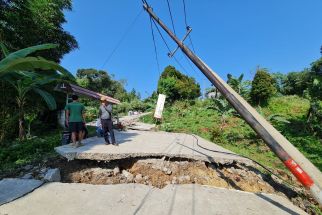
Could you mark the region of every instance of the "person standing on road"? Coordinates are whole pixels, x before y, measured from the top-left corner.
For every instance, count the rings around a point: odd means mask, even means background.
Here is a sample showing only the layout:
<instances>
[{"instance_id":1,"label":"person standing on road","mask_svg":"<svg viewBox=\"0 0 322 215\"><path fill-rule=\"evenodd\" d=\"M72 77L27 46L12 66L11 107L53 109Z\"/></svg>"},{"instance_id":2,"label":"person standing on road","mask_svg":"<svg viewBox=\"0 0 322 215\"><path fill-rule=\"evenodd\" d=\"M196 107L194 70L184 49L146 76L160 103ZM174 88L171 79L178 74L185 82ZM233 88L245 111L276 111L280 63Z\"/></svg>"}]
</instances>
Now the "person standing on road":
<instances>
[{"instance_id":1,"label":"person standing on road","mask_svg":"<svg viewBox=\"0 0 322 215\"><path fill-rule=\"evenodd\" d=\"M101 104L99 108L99 116L101 120L101 125L102 125L105 142L106 145L110 144L109 137L109 133L111 137L112 146L113 145L118 146L118 145L115 140L115 137L113 129L112 114L112 104L108 103L107 99L101 98Z\"/></svg>"},{"instance_id":2,"label":"person standing on road","mask_svg":"<svg viewBox=\"0 0 322 215\"><path fill-rule=\"evenodd\" d=\"M79 102L78 101L78 96L76 95L72 95L72 102L67 104L65 108L66 125L67 124L69 129L72 134L72 139L73 143L70 145L77 148L84 145L81 142L83 138L84 134L84 127L86 126L85 119L85 108L83 104ZM76 145L76 141L78 137L78 142Z\"/></svg>"}]
</instances>

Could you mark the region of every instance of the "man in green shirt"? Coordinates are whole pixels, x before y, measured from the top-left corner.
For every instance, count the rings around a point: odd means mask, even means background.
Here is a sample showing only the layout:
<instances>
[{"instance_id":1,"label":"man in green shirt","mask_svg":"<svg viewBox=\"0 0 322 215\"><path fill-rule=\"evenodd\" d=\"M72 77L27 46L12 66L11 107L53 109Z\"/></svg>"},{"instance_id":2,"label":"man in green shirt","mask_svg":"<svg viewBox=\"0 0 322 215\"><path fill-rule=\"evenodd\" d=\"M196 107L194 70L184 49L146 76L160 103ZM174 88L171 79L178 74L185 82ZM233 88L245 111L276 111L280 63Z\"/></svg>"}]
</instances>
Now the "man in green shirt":
<instances>
[{"instance_id":1,"label":"man in green shirt","mask_svg":"<svg viewBox=\"0 0 322 215\"><path fill-rule=\"evenodd\" d=\"M72 146L75 147L79 147L83 145L81 142L83 138L84 134L84 126L86 125L85 120L85 108L83 104L79 102L78 101L78 96L73 94L72 98L72 102L67 104L65 108L66 125L67 124L69 128L69 129L72 133L72 142L73 140ZM78 142L76 145L77 134L78 136Z\"/></svg>"}]
</instances>

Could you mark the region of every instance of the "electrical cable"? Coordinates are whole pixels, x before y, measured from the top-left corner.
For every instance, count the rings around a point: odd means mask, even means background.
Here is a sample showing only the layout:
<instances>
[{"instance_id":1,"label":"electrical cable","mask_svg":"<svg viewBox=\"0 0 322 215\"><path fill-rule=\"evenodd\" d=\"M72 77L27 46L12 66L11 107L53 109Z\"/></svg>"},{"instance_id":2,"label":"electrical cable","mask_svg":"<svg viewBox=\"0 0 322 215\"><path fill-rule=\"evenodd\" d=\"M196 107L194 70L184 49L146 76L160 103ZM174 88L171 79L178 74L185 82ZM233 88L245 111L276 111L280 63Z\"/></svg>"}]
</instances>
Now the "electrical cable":
<instances>
[{"instance_id":1,"label":"electrical cable","mask_svg":"<svg viewBox=\"0 0 322 215\"><path fill-rule=\"evenodd\" d=\"M187 15L186 10L186 5L185 0L183 0L184 15L184 17L185 23L187 30L189 26L187 22L187 17L186 13ZM193 44L192 41L190 34L188 36L190 43L192 47L193 52L195 53L195 49Z\"/></svg>"},{"instance_id":2,"label":"electrical cable","mask_svg":"<svg viewBox=\"0 0 322 215\"><path fill-rule=\"evenodd\" d=\"M272 172L272 171L262 164L246 156L241 155L232 153L219 151L215 150L209 149L200 145L199 143L199 139L193 134L189 134L192 136L196 139L197 146L205 150L209 151L223 154L232 155L248 159L249 160L250 160L256 164L260 166L268 172L276 177L294 189L298 189L298 188L286 181L279 176Z\"/></svg>"},{"instance_id":3,"label":"electrical cable","mask_svg":"<svg viewBox=\"0 0 322 215\"><path fill-rule=\"evenodd\" d=\"M126 37L130 32L130 31L133 27L136 22L144 10L142 9L136 16L134 19L130 24L126 30L123 34L122 36L112 51L108 56L104 62L102 66L103 69L104 67L109 61L115 53L116 51L119 47Z\"/></svg>"},{"instance_id":4,"label":"electrical cable","mask_svg":"<svg viewBox=\"0 0 322 215\"><path fill-rule=\"evenodd\" d=\"M154 47L155 56L158 70L159 76L160 78L160 66L158 58L157 49L155 39L153 27L152 22L152 17L150 17L150 24L152 36Z\"/></svg>"},{"instance_id":5,"label":"electrical cable","mask_svg":"<svg viewBox=\"0 0 322 215\"><path fill-rule=\"evenodd\" d=\"M156 21L152 19L152 21L154 24L158 32L166 46L169 52L171 52L170 48L164 37L161 32L158 26L155 22ZM173 56L173 58L176 62L182 69L187 75L187 71L175 56Z\"/></svg>"},{"instance_id":6,"label":"electrical cable","mask_svg":"<svg viewBox=\"0 0 322 215\"><path fill-rule=\"evenodd\" d=\"M162 34L157 24L156 24L154 19L152 19L153 22L158 32L166 46L169 52L171 52L170 48Z\"/></svg>"},{"instance_id":7,"label":"electrical cable","mask_svg":"<svg viewBox=\"0 0 322 215\"><path fill-rule=\"evenodd\" d=\"M174 23L172 14L170 6L169 0L167 0L167 3L170 16L172 24L172 26L175 36L176 34Z\"/></svg>"}]
</instances>

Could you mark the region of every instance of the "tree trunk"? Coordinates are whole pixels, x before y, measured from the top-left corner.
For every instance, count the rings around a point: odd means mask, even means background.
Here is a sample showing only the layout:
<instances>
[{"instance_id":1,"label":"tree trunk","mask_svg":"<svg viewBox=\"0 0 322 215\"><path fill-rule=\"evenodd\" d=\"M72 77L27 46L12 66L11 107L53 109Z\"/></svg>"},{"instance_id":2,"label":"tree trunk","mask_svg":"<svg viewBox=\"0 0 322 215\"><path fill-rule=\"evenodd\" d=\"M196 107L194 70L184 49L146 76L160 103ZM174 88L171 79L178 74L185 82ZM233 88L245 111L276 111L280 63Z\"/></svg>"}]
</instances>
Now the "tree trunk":
<instances>
[{"instance_id":1,"label":"tree trunk","mask_svg":"<svg viewBox=\"0 0 322 215\"><path fill-rule=\"evenodd\" d=\"M20 140L24 140L26 135L25 133L24 122L24 102L25 104L24 98L17 98L18 107L19 111L19 138Z\"/></svg>"}]
</instances>

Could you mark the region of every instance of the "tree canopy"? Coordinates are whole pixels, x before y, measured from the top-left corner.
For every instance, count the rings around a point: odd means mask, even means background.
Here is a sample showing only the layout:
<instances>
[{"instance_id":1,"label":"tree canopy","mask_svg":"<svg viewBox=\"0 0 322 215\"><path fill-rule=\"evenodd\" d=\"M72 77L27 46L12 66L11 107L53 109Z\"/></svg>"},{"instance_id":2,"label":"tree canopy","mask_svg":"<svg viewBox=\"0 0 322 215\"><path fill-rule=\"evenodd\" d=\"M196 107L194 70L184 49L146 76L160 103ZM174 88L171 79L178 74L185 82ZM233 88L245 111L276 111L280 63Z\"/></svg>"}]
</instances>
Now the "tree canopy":
<instances>
[{"instance_id":1,"label":"tree canopy","mask_svg":"<svg viewBox=\"0 0 322 215\"><path fill-rule=\"evenodd\" d=\"M192 99L198 98L201 95L200 90L200 85L196 82L194 78L187 76L183 74L174 67L170 65L166 67L162 73L158 82L158 93L166 94L168 102L172 102L177 100Z\"/></svg>"},{"instance_id":2,"label":"tree canopy","mask_svg":"<svg viewBox=\"0 0 322 215\"><path fill-rule=\"evenodd\" d=\"M3 1L0 1L0 41L4 42L8 49L13 51L32 46L47 43L52 43L59 44L59 47L53 50L41 51L41 53L37 53L37 56L41 56L49 60L59 62L63 55L78 47L77 42L74 37L63 29L62 25L66 22L63 11L66 10L71 10L71 0L7 0Z\"/></svg>"},{"instance_id":3,"label":"tree canopy","mask_svg":"<svg viewBox=\"0 0 322 215\"><path fill-rule=\"evenodd\" d=\"M257 104L261 104L266 103L268 99L274 95L277 91L275 87L275 83L273 77L268 73L267 69L262 68L258 68L254 78L252 82L252 85L250 95L253 102Z\"/></svg>"},{"instance_id":4,"label":"tree canopy","mask_svg":"<svg viewBox=\"0 0 322 215\"><path fill-rule=\"evenodd\" d=\"M113 75L108 74L107 72L102 70L98 70L90 68L91 69L78 69L76 75L78 84L83 87L94 91L109 95L122 101L131 101L134 99L140 99L138 98L139 96L138 94L134 89L129 93L128 94L125 88L126 81L124 80L115 80L113 79Z\"/></svg>"}]
</instances>

